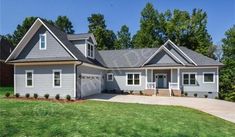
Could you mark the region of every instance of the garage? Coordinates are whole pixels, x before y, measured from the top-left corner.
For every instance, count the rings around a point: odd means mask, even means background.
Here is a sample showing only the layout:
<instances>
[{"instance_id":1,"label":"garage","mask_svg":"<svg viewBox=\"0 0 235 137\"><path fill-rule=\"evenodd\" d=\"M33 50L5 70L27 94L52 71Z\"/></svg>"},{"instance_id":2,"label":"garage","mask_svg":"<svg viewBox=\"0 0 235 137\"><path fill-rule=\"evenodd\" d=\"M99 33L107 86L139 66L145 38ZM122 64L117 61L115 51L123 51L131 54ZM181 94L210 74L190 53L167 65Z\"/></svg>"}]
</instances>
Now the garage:
<instances>
[{"instance_id":1,"label":"garage","mask_svg":"<svg viewBox=\"0 0 235 137\"><path fill-rule=\"evenodd\" d=\"M82 73L81 84L81 97L84 97L96 94L101 93L101 75L84 74L83 75Z\"/></svg>"}]
</instances>

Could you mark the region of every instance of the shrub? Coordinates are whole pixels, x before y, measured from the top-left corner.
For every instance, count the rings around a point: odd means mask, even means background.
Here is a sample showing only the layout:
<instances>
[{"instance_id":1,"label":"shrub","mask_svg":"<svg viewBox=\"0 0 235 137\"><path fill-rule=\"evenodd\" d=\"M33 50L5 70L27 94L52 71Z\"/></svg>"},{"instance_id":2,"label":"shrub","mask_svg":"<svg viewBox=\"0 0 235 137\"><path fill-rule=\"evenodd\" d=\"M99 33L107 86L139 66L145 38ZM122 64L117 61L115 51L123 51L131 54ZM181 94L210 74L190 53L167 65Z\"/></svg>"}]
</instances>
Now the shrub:
<instances>
[{"instance_id":1,"label":"shrub","mask_svg":"<svg viewBox=\"0 0 235 137\"><path fill-rule=\"evenodd\" d=\"M143 95L143 92L141 91L139 91L140 95Z\"/></svg>"},{"instance_id":2,"label":"shrub","mask_svg":"<svg viewBox=\"0 0 235 137\"><path fill-rule=\"evenodd\" d=\"M186 92L183 93L185 94L183 95L188 96L188 93Z\"/></svg>"},{"instance_id":3,"label":"shrub","mask_svg":"<svg viewBox=\"0 0 235 137\"><path fill-rule=\"evenodd\" d=\"M71 96L69 95L67 95L66 98L69 102L71 100Z\"/></svg>"},{"instance_id":4,"label":"shrub","mask_svg":"<svg viewBox=\"0 0 235 137\"><path fill-rule=\"evenodd\" d=\"M194 97L197 97L197 93L194 93Z\"/></svg>"},{"instance_id":5,"label":"shrub","mask_svg":"<svg viewBox=\"0 0 235 137\"><path fill-rule=\"evenodd\" d=\"M204 95L205 98L209 97L207 96L209 95Z\"/></svg>"},{"instance_id":6,"label":"shrub","mask_svg":"<svg viewBox=\"0 0 235 137\"><path fill-rule=\"evenodd\" d=\"M11 96L10 95L10 93L8 92L4 95L7 97Z\"/></svg>"},{"instance_id":7,"label":"shrub","mask_svg":"<svg viewBox=\"0 0 235 137\"><path fill-rule=\"evenodd\" d=\"M60 99L60 95L58 94L56 94L55 99L59 100Z\"/></svg>"},{"instance_id":8,"label":"shrub","mask_svg":"<svg viewBox=\"0 0 235 137\"><path fill-rule=\"evenodd\" d=\"M47 100L49 98L49 94L45 94L44 96Z\"/></svg>"},{"instance_id":9,"label":"shrub","mask_svg":"<svg viewBox=\"0 0 235 137\"><path fill-rule=\"evenodd\" d=\"M27 92L25 95L26 98L29 98L30 96L29 92L28 94Z\"/></svg>"},{"instance_id":10,"label":"shrub","mask_svg":"<svg viewBox=\"0 0 235 137\"><path fill-rule=\"evenodd\" d=\"M33 95L36 100L38 98L38 94L34 93L36 94Z\"/></svg>"},{"instance_id":11,"label":"shrub","mask_svg":"<svg viewBox=\"0 0 235 137\"><path fill-rule=\"evenodd\" d=\"M18 93L15 94L16 98L17 98L21 95Z\"/></svg>"},{"instance_id":12,"label":"shrub","mask_svg":"<svg viewBox=\"0 0 235 137\"><path fill-rule=\"evenodd\" d=\"M133 90L132 91L131 89L130 94L133 94Z\"/></svg>"}]
</instances>

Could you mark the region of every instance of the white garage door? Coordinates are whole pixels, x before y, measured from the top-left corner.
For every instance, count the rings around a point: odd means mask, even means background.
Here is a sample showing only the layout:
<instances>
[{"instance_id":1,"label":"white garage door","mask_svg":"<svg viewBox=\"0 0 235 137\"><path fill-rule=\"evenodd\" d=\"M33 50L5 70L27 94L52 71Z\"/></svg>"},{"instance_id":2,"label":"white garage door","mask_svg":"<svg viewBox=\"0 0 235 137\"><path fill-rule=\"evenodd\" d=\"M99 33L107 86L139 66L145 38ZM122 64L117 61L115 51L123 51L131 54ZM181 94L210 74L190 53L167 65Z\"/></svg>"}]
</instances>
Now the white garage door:
<instances>
[{"instance_id":1,"label":"white garage door","mask_svg":"<svg viewBox=\"0 0 235 137\"><path fill-rule=\"evenodd\" d=\"M101 76L99 75L83 74L82 73L81 86L81 97L85 97L87 96L96 94L101 93Z\"/></svg>"}]
</instances>

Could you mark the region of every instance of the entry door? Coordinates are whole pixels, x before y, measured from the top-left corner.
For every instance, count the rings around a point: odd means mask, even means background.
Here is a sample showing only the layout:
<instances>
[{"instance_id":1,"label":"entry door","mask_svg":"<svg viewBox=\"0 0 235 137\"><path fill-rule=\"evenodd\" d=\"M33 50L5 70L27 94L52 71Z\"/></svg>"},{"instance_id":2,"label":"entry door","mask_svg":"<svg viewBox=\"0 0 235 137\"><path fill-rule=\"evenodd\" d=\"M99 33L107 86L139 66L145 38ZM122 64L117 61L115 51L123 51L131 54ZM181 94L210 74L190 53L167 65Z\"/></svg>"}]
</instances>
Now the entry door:
<instances>
[{"instance_id":1,"label":"entry door","mask_svg":"<svg viewBox=\"0 0 235 137\"><path fill-rule=\"evenodd\" d=\"M167 86L167 75L165 74L157 74L155 75L156 83L156 87L159 88L166 88Z\"/></svg>"}]
</instances>

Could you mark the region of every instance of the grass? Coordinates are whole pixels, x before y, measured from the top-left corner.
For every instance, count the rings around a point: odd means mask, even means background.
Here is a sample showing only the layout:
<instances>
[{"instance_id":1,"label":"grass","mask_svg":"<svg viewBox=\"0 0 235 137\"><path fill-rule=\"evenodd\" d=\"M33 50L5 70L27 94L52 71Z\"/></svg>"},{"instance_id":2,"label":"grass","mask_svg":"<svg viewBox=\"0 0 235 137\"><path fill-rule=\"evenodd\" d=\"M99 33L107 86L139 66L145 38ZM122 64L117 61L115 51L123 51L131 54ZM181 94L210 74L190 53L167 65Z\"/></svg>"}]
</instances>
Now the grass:
<instances>
[{"instance_id":1,"label":"grass","mask_svg":"<svg viewBox=\"0 0 235 137\"><path fill-rule=\"evenodd\" d=\"M235 124L196 110L182 107L170 106L147 105L115 103L91 101L85 101L81 103L62 103L42 101L27 101L3 98L6 90L12 91L12 88L0 88L0 136L90 136L88 137L97 136L103 137L122 136L144 136L148 137L155 136L180 137L197 136L230 137L235 135Z\"/></svg>"}]
</instances>

